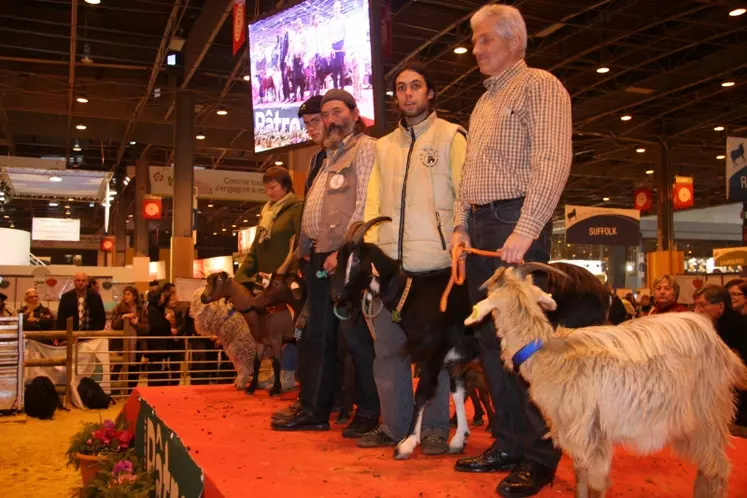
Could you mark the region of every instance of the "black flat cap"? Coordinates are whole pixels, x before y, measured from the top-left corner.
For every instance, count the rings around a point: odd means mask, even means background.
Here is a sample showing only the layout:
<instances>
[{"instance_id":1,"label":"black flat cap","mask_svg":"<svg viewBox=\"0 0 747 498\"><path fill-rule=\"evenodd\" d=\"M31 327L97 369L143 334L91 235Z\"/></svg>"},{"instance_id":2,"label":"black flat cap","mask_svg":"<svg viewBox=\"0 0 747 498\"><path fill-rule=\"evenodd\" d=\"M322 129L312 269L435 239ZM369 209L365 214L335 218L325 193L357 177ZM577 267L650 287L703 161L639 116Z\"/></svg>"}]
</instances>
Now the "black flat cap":
<instances>
[{"instance_id":1,"label":"black flat cap","mask_svg":"<svg viewBox=\"0 0 747 498\"><path fill-rule=\"evenodd\" d=\"M316 95L311 97L303 103L300 107L298 111L298 116L300 119L303 115L310 114L321 114L322 96Z\"/></svg>"}]
</instances>

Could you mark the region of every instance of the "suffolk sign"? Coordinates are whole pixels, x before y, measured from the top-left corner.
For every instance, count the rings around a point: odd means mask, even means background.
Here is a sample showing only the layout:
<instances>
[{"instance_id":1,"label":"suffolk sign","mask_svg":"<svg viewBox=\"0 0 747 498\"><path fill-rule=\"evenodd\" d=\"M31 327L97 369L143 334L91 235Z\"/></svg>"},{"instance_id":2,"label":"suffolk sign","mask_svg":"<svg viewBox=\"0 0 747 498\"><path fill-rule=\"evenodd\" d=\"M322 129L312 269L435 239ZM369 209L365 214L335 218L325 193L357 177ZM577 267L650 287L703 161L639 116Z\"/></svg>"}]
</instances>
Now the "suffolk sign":
<instances>
[{"instance_id":1,"label":"suffolk sign","mask_svg":"<svg viewBox=\"0 0 747 498\"><path fill-rule=\"evenodd\" d=\"M747 147L747 138L733 137L727 137L726 150L726 186L727 200L732 201L747 202L747 155L744 148Z\"/></svg>"},{"instance_id":2,"label":"suffolk sign","mask_svg":"<svg viewBox=\"0 0 747 498\"><path fill-rule=\"evenodd\" d=\"M618 209L565 205L565 216L566 240L570 243L608 245L633 246L638 245L640 240L640 211L633 209Z\"/></svg>"}]
</instances>

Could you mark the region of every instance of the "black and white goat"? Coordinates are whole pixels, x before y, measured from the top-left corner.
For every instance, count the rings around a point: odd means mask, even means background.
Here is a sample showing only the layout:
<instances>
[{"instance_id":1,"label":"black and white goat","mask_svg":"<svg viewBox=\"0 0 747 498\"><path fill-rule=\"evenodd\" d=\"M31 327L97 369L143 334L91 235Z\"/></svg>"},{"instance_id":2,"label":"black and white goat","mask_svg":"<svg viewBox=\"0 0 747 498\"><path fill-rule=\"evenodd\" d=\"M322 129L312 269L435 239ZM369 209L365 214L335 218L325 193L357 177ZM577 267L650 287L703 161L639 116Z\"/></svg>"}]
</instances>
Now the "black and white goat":
<instances>
[{"instance_id":1,"label":"black and white goat","mask_svg":"<svg viewBox=\"0 0 747 498\"><path fill-rule=\"evenodd\" d=\"M399 316L401 326L407 337L404 353L408 355L412 362L420 364L420 377L416 391L413 421L406 437L396 446L394 458L407 459L420 442L423 413L426 405L435 395L441 370L448 367L451 378L451 391L457 414L457 430L449 444L449 453L462 453L469 431L464 407L465 387L463 366L478 358L479 346L471 330L464 326L464 318L470 314L471 310L466 286L457 286L451 291L445 313L438 310L441 296L451 276L450 268L425 273L411 274L404 272L397 261L388 257L378 246L363 242L364 234L376 224L392 220L387 217L379 217L353 228L339 252L337 268L331 278L331 296L336 303L358 303L364 291L368 290L375 296L380 297L384 307ZM372 266L376 268L378 276L373 275Z\"/></svg>"}]
</instances>

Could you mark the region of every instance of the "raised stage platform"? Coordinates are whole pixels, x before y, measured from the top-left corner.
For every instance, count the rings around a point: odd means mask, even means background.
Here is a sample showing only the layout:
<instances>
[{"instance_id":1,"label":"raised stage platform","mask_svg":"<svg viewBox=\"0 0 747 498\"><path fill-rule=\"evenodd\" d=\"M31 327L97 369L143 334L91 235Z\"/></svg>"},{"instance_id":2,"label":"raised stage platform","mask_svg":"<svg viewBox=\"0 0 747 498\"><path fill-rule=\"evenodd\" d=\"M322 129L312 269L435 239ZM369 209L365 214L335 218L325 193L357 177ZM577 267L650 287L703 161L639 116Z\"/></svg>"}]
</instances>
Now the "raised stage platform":
<instances>
[{"instance_id":1,"label":"raised stage platform","mask_svg":"<svg viewBox=\"0 0 747 498\"><path fill-rule=\"evenodd\" d=\"M341 438L341 426L333 426L332 431L311 433L274 432L270 428L270 413L287 405L297 395L293 393L271 399L265 390L250 397L227 386L200 386L194 387L141 388L134 392L123 409L128 419L135 423L139 451L164 473L156 496L177 498L300 497L457 497L496 496L494 490L504 473L479 475L458 473L452 469L457 456L426 457L417 451L409 461L394 461L391 449L358 449L354 441ZM618 450L613 465L613 486L607 497L683 498L691 496L695 470L693 466L674 458L668 450L654 456L635 457ZM732 438L734 445L728 452L732 462L729 498L747 498L747 440ZM563 457L553 487L543 491L539 497L573 497L573 472L569 458ZM493 441L481 426L473 429L465 455L479 454ZM468 416L471 421L471 403L468 402Z\"/></svg>"}]
</instances>

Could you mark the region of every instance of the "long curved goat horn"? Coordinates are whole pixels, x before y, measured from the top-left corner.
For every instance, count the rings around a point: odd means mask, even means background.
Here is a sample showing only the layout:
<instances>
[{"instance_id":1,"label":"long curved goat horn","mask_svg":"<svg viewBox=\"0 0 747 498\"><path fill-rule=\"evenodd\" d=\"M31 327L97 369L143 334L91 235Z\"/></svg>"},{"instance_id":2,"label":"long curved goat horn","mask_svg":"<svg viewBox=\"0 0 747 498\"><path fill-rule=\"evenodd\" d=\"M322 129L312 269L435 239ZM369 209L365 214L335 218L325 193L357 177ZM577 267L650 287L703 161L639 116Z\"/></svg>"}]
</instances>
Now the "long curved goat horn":
<instances>
[{"instance_id":1,"label":"long curved goat horn","mask_svg":"<svg viewBox=\"0 0 747 498\"><path fill-rule=\"evenodd\" d=\"M351 224L348 228L344 237L344 239L347 243L353 241L357 232L364 224L364 223L360 221L356 221Z\"/></svg>"},{"instance_id":2,"label":"long curved goat horn","mask_svg":"<svg viewBox=\"0 0 747 498\"><path fill-rule=\"evenodd\" d=\"M289 247L289 251L286 256L286 257L281 265L276 271L277 274L286 274L292 262L295 251L295 243L296 237L294 233L290 240Z\"/></svg>"},{"instance_id":3,"label":"long curved goat horn","mask_svg":"<svg viewBox=\"0 0 747 498\"><path fill-rule=\"evenodd\" d=\"M522 275L527 275L533 272L537 271L549 273L549 272L554 273L567 279L571 280L570 276L564 272L548 264L539 262L527 262L515 268L520 271Z\"/></svg>"},{"instance_id":4,"label":"long curved goat horn","mask_svg":"<svg viewBox=\"0 0 747 498\"><path fill-rule=\"evenodd\" d=\"M363 240L364 235L372 228L376 225L386 221L392 221L391 217L384 216L380 216L370 220L366 222L357 229L351 241L356 244L360 244Z\"/></svg>"}]
</instances>

